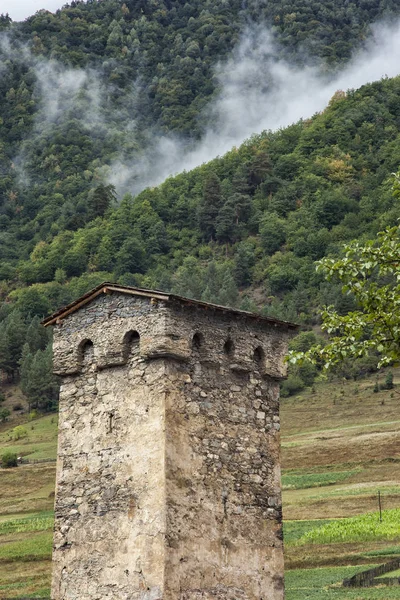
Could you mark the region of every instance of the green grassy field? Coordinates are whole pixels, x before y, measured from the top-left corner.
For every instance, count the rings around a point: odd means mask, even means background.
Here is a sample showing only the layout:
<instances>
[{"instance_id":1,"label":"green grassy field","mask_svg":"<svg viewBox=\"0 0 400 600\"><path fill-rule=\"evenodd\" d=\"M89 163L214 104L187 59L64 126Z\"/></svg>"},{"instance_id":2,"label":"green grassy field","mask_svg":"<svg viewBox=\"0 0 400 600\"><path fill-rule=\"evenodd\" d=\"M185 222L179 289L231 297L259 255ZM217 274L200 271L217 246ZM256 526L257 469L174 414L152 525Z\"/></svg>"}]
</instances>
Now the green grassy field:
<instances>
[{"instance_id":1,"label":"green grassy field","mask_svg":"<svg viewBox=\"0 0 400 600\"><path fill-rule=\"evenodd\" d=\"M400 509L392 509L384 512L381 522L379 512L368 513L355 517L344 519L333 520L323 525L318 525L305 532L298 540L298 544L317 544L359 542L400 539Z\"/></svg>"},{"instance_id":2,"label":"green grassy field","mask_svg":"<svg viewBox=\"0 0 400 600\"><path fill-rule=\"evenodd\" d=\"M382 586L381 587L361 589L352 589L340 587L343 579L351 576L358 572L370 567L375 566L375 564L368 564L361 567L346 566L308 569L298 569L288 571L285 576L286 600L385 600L400 599L399 588Z\"/></svg>"},{"instance_id":3,"label":"green grassy field","mask_svg":"<svg viewBox=\"0 0 400 600\"><path fill-rule=\"evenodd\" d=\"M0 448L2 453L6 450L14 452L19 456L32 460L39 459L55 459L57 451L57 415L53 414L24 423L22 426L27 435L20 439L15 440L13 433L15 427L11 427L0 433Z\"/></svg>"},{"instance_id":4,"label":"green grassy field","mask_svg":"<svg viewBox=\"0 0 400 600\"><path fill-rule=\"evenodd\" d=\"M354 383L322 383L315 385L316 391L306 390L301 395L284 399L281 404L286 600L383 600L400 599L400 588L379 587L365 590L342 588L342 580L357 572L400 556L400 449L400 425L397 393L383 392L373 393L374 377L357 383L358 392L354 395ZM26 597L50 598L51 550L55 473L55 463L23 465L13 469L0 470L0 599L14 599ZM13 415L13 421L0 425L0 454L9 449L30 459L56 457L57 421L55 414L28 422L26 415ZM26 438L15 441L11 430L21 423L26 430ZM383 505L383 522L381 527L376 513L378 489L381 493ZM400 371L395 372L395 382L400 390ZM345 390L338 401L338 384Z\"/></svg>"},{"instance_id":5,"label":"green grassy field","mask_svg":"<svg viewBox=\"0 0 400 600\"><path fill-rule=\"evenodd\" d=\"M351 471L316 473L302 473L296 472L283 474L282 479L282 486L283 490L292 489L305 489L313 487L320 487L337 484L338 483L344 481L356 473L358 471L352 470Z\"/></svg>"},{"instance_id":6,"label":"green grassy field","mask_svg":"<svg viewBox=\"0 0 400 600\"><path fill-rule=\"evenodd\" d=\"M3 518L0 523L0 598L6 598L31 597L50 598L50 581L53 515L53 511L44 511L40 513L14 515L10 518Z\"/></svg>"},{"instance_id":7,"label":"green grassy field","mask_svg":"<svg viewBox=\"0 0 400 600\"><path fill-rule=\"evenodd\" d=\"M395 570L397 571L392 571L390 572L390 576L391 578L400 577L400 569ZM384 574L384 575L377 577L377 579L385 578L388 577L388 574Z\"/></svg>"},{"instance_id":8,"label":"green grassy field","mask_svg":"<svg viewBox=\"0 0 400 600\"><path fill-rule=\"evenodd\" d=\"M54 514L55 461L50 463L21 465L16 468L0 470L0 599L23 598L50 598L50 585L52 534ZM57 438L57 415L53 414L29 421L26 404L25 412L13 411L13 405L17 403L24 405L23 398L19 390L13 386L7 386L5 391L7 399L5 404L11 411L10 421L0 424L0 456L6 451L11 451L31 460L56 458ZM26 432L21 439L15 440L14 429L21 425Z\"/></svg>"},{"instance_id":9,"label":"green grassy field","mask_svg":"<svg viewBox=\"0 0 400 600\"><path fill-rule=\"evenodd\" d=\"M349 382L342 384L337 382L316 384L315 393L308 389L298 396L281 400L282 438L286 600L321 599L387 600L400 597L400 588L383 586L365 589L342 588L342 580L357 572L400 556L400 448L400 423L398 417L398 394L387 391L373 392L374 377L357 382L357 394L354 393L354 384ZM378 505L378 491L380 491L383 505L383 522L379 524ZM395 372L395 383L400 384L399 371ZM338 399L338 385L342 392Z\"/></svg>"}]
</instances>

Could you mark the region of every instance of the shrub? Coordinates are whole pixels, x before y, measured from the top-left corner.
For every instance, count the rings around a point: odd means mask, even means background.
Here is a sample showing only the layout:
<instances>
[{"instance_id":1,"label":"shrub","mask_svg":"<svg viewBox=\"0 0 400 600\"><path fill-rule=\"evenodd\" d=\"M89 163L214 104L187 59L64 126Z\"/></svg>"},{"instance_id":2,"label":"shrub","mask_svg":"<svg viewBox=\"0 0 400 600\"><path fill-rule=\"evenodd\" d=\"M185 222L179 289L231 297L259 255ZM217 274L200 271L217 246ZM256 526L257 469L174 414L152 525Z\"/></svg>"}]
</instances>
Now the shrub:
<instances>
[{"instance_id":1,"label":"shrub","mask_svg":"<svg viewBox=\"0 0 400 600\"><path fill-rule=\"evenodd\" d=\"M384 388L388 390L394 389L392 388L394 387L393 380L393 374L392 372L388 372L386 376L385 381Z\"/></svg>"},{"instance_id":2,"label":"shrub","mask_svg":"<svg viewBox=\"0 0 400 600\"><path fill-rule=\"evenodd\" d=\"M284 381L281 387L281 397L287 397L294 394L299 392L304 389L305 386L303 380L297 375L289 375L286 381Z\"/></svg>"},{"instance_id":3,"label":"shrub","mask_svg":"<svg viewBox=\"0 0 400 600\"><path fill-rule=\"evenodd\" d=\"M16 426L12 431L12 437L14 441L16 441L27 436L27 431L24 427L20 425L21 426Z\"/></svg>"},{"instance_id":4,"label":"shrub","mask_svg":"<svg viewBox=\"0 0 400 600\"><path fill-rule=\"evenodd\" d=\"M0 420L1 422L5 422L11 414L9 409L5 408L1 408L3 409L0 409Z\"/></svg>"},{"instance_id":5,"label":"shrub","mask_svg":"<svg viewBox=\"0 0 400 600\"><path fill-rule=\"evenodd\" d=\"M300 333L290 342L289 346L290 350L293 350L297 352L305 352L310 349L314 345L320 344L324 345L325 340L321 336L317 336L313 331L304 331Z\"/></svg>"},{"instance_id":6,"label":"shrub","mask_svg":"<svg viewBox=\"0 0 400 600\"><path fill-rule=\"evenodd\" d=\"M4 402L6 399L6 395L5 397L4 391L3 393L0 389L0 404Z\"/></svg>"},{"instance_id":7,"label":"shrub","mask_svg":"<svg viewBox=\"0 0 400 600\"><path fill-rule=\"evenodd\" d=\"M2 465L3 467L7 468L16 467L18 464L17 454L16 454L12 452L8 451L3 454L1 459Z\"/></svg>"},{"instance_id":8,"label":"shrub","mask_svg":"<svg viewBox=\"0 0 400 600\"><path fill-rule=\"evenodd\" d=\"M306 363L298 367L296 375L298 375L301 379L304 382L305 386L311 386L314 382L314 381L318 374L318 371L316 366L310 363Z\"/></svg>"}]
</instances>

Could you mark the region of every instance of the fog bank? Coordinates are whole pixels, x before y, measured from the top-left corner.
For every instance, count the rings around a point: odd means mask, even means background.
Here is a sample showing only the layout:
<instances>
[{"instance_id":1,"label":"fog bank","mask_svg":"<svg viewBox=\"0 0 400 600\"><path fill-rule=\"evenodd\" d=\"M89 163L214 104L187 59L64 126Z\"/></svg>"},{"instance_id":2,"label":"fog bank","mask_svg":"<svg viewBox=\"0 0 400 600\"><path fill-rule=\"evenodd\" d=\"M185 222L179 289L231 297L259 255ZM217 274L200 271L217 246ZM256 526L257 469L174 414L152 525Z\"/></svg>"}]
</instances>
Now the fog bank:
<instances>
[{"instance_id":1,"label":"fog bank","mask_svg":"<svg viewBox=\"0 0 400 600\"><path fill-rule=\"evenodd\" d=\"M156 139L142 160L136 163L125 161L122 157L112 165L109 179L119 190L137 192L148 186L153 186L163 181L167 177L185 170L189 170L220 155L239 145L253 134L266 130L275 130L289 125L303 118L307 118L324 109L336 91L353 89L385 77L392 77L400 74L400 21L392 25L377 25L373 27L373 35L363 51L357 53L346 67L338 75L329 79L316 67L297 68L278 57L278 50L270 32L264 28L258 27L248 28L229 60L218 65L216 71L221 88L218 99L207 110L203 119L212 118L213 126L195 146L189 150L181 140L170 136Z\"/></svg>"}]
</instances>

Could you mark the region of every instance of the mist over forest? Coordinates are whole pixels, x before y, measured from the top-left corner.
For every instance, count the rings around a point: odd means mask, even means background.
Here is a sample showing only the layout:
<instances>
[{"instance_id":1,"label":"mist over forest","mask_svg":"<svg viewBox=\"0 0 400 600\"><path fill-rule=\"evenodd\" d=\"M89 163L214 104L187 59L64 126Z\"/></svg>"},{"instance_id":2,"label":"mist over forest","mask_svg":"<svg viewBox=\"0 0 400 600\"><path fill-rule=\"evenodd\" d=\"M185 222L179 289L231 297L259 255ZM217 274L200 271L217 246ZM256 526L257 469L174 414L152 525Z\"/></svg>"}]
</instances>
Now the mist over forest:
<instances>
[{"instance_id":1,"label":"mist over forest","mask_svg":"<svg viewBox=\"0 0 400 600\"><path fill-rule=\"evenodd\" d=\"M184 458L201 444L213 459L196 469L195 480L172 472L192 519L198 490L205 482L208 507L214 494L210 477L226 482L207 549L226 558L243 544L243 524L260 512L270 546L284 546L286 600L364 598L362 591L345 587L356 572L365 584L365 569L379 563L400 564L398 368L398 328L397 229L377 238L378 232L398 224L400 188L400 3L394 0L75 0L53 13L42 9L22 22L13 22L0 6L0 587L2 598L49 598L52 544L62 552L82 542L101 554L106 546L105 523L129 512L129 534L117 556L129 555L135 523L141 525L155 480L122 477L112 448L122 440L122 461L126 420L120 410L122 390L102 396L95 373L98 336L81 344L84 387L68 376L59 412L60 379L53 375L52 327L43 327L41 320L104 282L163 291L299 324L298 334L289 344L288 378L281 380L279 417L276 389L265 366L263 349L254 349L253 377L242 371L240 351L229 338L221 350L221 379L207 358L207 342L193 358L200 361L205 392L199 392L198 375L178 379L192 406L176 418L191 423L179 456ZM145 368L138 338L130 332L124 338L124 361L131 341L132 361L122 368L131 387L145 380L146 393L135 395L131 416L148 441L148 452L135 445L130 426L128 456L143 454L143 464L157 456L151 432L162 423L146 400L153 370ZM149 564L124 568L116 560L100 571L96 555L92 562L69 569L61 583L62 594L76 575L99 573L107 593L117 594L113 579L122 576L125 595L131 597L134 584L140 596L160 596L149 576ZM327 257L333 274L348 273L344 243L359 242L356 253L362 260L344 295L340 279L326 280L317 262ZM196 590L181 587L181 597L249 596L243 589L202 586L196 570ZM67 469L87 465L78 477L58 477L62 500L54 509L55 459L65 451ZM270 563L260 544L251 567L274 573L273 584L280 595L283 583L280 560ZM397 571L389 582L374 579L367 598L388 600L399 595ZM324 346L315 363L293 361L317 346ZM78 442L57 447L58 415L61 429ZM282 449L282 514L277 459L279 435ZM218 535L228 531L226 518L234 519L235 543ZM343 336L330 346L323 330L325 325ZM259 452L264 433L274 444ZM379 253L368 242L380 239ZM61 530L56 523L70 511ZM325 378L321 364L333 367ZM82 519L94 526L85 533ZM82 593L90 596L91 581Z\"/></svg>"},{"instance_id":2,"label":"mist over forest","mask_svg":"<svg viewBox=\"0 0 400 600\"><path fill-rule=\"evenodd\" d=\"M29 381L34 357L44 373L50 370L51 355L46 338L29 341L25 333L33 322L105 280L172 291L194 298L240 307L300 323L305 330L317 325L322 304L333 304L345 312L352 309L352 298L343 299L338 285L325 283L315 271L315 261L327 255L338 257L343 241L373 237L382 227L395 223L398 213L391 191L392 174L399 168L399 106L400 10L393 0L323 3L314 0L202 2L104 0L72 3L54 14L41 10L22 23L13 23L5 14L0 17L0 328L1 337L0 368L10 377ZM26 391L27 395L55 403L54 381L47 381L47 392Z\"/></svg>"},{"instance_id":3,"label":"mist over forest","mask_svg":"<svg viewBox=\"0 0 400 600\"><path fill-rule=\"evenodd\" d=\"M91 64L82 68L70 66L63 61L34 52L29 44L5 32L0 37L0 46L4 60L0 68L5 72L7 63L16 63L23 69L28 68L33 79L33 100L36 108L31 129L26 138L22 138L13 161L18 183L28 186L32 183L29 174L30 152L34 152L36 137L52 138L71 121L96 144L104 144L114 151L104 158L94 171L98 179L115 186L119 198L126 192L136 194L146 187L160 184L168 177L194 168L224 154L254 134L266 130L276 131L323 110L336 91L354 89L373 81L398 75L400 54L399 21L388 23L383 20L373 24L361 47L355 47L348 61L340 68L327 70L325 62L300 48L301 65L286 57L275 32L264 23L247 22L230 52L212 65L211 78L215 83L215 91L195 117L198 125L197 135L188 135L158 126L151 120L144 129L141 125L140 99L146 92L146 85L138 75L125 86L123 107L115 102L115 88L100 64Z\"/></svg>"}]
</instances>

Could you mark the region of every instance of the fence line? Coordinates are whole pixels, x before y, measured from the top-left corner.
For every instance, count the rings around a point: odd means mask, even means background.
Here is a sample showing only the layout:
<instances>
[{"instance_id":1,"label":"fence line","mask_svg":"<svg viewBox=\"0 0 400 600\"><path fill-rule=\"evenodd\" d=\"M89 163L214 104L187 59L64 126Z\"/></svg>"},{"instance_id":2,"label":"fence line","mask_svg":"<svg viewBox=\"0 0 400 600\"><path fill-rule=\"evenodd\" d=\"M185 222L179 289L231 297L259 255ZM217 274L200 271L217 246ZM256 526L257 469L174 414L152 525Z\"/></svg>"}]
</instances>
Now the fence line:
<instances>
[{"instance_id":1,"label":"fence line","mask_svg":"<svg viewBox=\"0 0 400 600\"><path fill-rule=\"evenodd\" d=\"M377 567L372 568L357 574L350 578L345 579L343 582L343 587L369 587L380 584L389 585L400 585L400 577L386 578L377 580L376 578L387 573L397 570L400 566L400 558L395 559Z\"/></svg>"},{"instance_id":2,"label":"fence line","mask_svg":"<svg viewBox=\"0 0 400 600\"><path fill-rule=\"evenodd\" d=\"M33 464L46 463L55 462L58 460L55 458L33 459L28 459L22 458L18 460L19 465L20 464Z\"/></svg>"},{"instance_id":3,"label":"fence line","mask_svg":"<svg viewBox=\"0 0 400 600\"><path fill-rule=\"evenodd\" d=\"M57 462L57 459L55 458L35 459L31 459L22 458L18 459L18 466L23 465L34 464L49 463L53 463ZM0 462L0 468L5 469L8 467L2 467ZM1 598L0 596L0 600L2 600Z\"/></svg>"}]
</instances>

